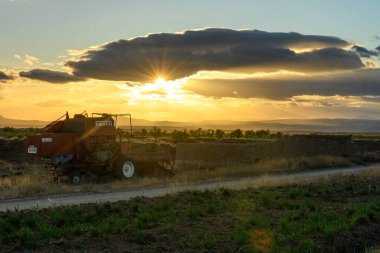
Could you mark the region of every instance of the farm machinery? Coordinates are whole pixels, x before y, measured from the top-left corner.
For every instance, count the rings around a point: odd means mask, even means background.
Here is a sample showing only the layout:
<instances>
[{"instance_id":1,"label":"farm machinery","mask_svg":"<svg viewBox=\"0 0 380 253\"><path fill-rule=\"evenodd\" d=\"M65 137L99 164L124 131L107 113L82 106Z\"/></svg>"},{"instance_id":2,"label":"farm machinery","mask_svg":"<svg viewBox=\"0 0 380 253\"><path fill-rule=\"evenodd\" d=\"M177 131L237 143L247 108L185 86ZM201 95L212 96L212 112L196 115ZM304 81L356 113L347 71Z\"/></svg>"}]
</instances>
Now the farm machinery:
<instances>
[{"instance_id":1,"label":"farm machinery","mask_svg":"<svg viewBox=\"0 0 380 253\"><path fill-rule=\"evenodd\" d=\"M26 138L25 143L26 155L34 157L38 157L44 159L54 173L55 180L62 176L68 176L70 182L76 184L81 182L86 179L112 175L122 178L131 178L137 175L173 175L175 155L175 148L167 144L139 142L132 139L133 135L132 128L132 119L130 114L93 113L90 117L85 112L81 114L75 114L71 119L68 113L44 127L39 134L33 135ZM116 127L118 117L129 117L129 130L126 132Z\"/></svg>"}]
</instances>

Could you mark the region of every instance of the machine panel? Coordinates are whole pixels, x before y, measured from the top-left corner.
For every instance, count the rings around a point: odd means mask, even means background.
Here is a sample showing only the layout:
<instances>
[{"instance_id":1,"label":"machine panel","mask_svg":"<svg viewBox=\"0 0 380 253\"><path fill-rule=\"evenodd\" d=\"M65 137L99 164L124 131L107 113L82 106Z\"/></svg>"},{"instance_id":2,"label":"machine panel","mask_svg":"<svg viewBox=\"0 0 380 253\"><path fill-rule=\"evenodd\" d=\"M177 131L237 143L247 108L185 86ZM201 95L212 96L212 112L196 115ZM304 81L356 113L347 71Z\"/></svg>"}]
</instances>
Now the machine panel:
<instances>
[{"instance_id":1,"label":"machine panel","mask_svg":"<svg viewBox=\"0 0 380 253\"><path fill-rule=\"evenodd\" d=\"M75 154L77 143L78 135L73 133L46 133L38 135L30 136L26 138L25 143L26 152L28 155L37 156L48 158L57 155L62 155Z\"/></svg>"}]
</instances>

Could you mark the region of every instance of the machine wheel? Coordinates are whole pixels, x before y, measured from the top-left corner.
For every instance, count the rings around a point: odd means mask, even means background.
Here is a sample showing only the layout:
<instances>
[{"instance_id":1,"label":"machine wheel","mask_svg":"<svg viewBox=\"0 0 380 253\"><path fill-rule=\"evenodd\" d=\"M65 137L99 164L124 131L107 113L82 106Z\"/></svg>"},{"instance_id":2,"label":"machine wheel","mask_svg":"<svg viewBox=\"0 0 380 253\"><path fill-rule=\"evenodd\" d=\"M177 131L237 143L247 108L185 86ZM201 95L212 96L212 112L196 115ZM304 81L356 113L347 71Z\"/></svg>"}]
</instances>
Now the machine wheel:
<instances>
[{"instance_id":1,"label":"machine wheel","mask_svg":"<svg viewBox=\"0 0 380 253\"><path fill-rule=\"evenodd\" d=\"M69 175L69 183L72 184L78 184L82 183L82 176L80 172L73 172L73 173Z\"/></svg>"},{"instance_id":2,"label":"machine wheel","mask_svg":"<svg viewBox=\"0 0 380 253\"><path fill-rule=\"evenodd\" d=\"M116 163L115 165L115 169L116 175L120 178L132 178L135 174L135 167L133 163L130 158L125 157L121 157Z\"/></svg>"}]
</instances>

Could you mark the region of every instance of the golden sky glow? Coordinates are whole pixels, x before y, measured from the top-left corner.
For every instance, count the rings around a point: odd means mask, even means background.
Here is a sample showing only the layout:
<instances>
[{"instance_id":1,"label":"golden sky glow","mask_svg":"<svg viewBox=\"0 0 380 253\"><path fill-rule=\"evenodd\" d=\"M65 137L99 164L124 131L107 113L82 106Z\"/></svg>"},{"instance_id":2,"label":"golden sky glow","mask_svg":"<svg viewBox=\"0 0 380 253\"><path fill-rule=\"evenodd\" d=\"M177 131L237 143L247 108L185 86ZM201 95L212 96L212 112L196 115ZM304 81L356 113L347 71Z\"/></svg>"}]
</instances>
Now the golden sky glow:
<instances>
[{"instance_id":1,"label":"golden sky glow","mask_svg":"<svg viewBox=\"0 0 380 253\"><path fill-rule=\"evenodd\" d=\"M349 96L296 96L286 101L276 101L265 99L215 98L198 95L183 89L189 79L185 78L174 81L167 81L158 78L155 83L130 86L122 82L100 81L94 80L77 83L70 83L59 85L25 79L19 79L15 82L3 85L0 93L2 97L1 104L1 115L10 118L53 120L67 111L74 113L79 113L85 110L89 112L97 112L132 113L133 117L154 120L188 121L209 120L262 120L296 118L333 118L338 115L343 118L362 117L370 111L378 111L378 103L365 101L361 97ZM278 76L278 72L273 75Z\"/></svg>"},{"instance_id":2,"label":"golden sky glow","mask_svg":"<svg viewBox=\"0 0 380 253\"><path fill-rule=\"evenodd\" d=\"M68 111L72 114L82 112L131 113L133 117L150 120L191 121L214 120L260 120L328 118L379 118L380 98L380 69L376 66L380 56L380 47L367 48L360 44L331 35L311 35L292 32L269 32L252 29L202 28L169 33L151 33L145 36L121 39L77 49L66 49L65 53L59 53L56 61L49 61L31 53L14 53L13 58L19 65L0 69L0 115L8 118L52 120Z\"/></svg>"}]
</instances>

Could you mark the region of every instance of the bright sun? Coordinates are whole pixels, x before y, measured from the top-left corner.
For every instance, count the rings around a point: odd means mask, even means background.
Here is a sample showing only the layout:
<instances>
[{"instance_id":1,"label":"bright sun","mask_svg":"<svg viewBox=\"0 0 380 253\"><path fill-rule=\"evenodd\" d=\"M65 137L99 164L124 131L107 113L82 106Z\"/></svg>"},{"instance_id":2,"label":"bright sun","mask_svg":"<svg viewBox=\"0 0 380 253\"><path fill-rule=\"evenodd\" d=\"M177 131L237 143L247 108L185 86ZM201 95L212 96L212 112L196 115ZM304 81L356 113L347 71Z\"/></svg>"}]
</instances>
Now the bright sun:
<instances>
[{"instance_id":1,"label":"bright sun","mask_svg":"<svg viewBox=\"0 0 380 253\"><path fill-rule=\"evenodd\" d=\"M139 85L125 88L129 90L129 92L124 94L124 95L137 100L142 99L140 100L145 100L154 101L152 100L161 101L184 101L186 95L183 89L182 90L183 85L187 83L187 78L184 78L172 81L168 81L161 77L158 77L154 82L150 83L146 83L140 86Z\"/></svg>"},{"instance_id":2,"label":"bright sun","mask_svg":"<svg viewBox=\"0 0 380 253\"><path fill-rule=\"evenodd\" d=\"M163 78L157 78L155 82L157 85L165 85L166 83L165 79Z\"/></svg>"}]
</instances>

